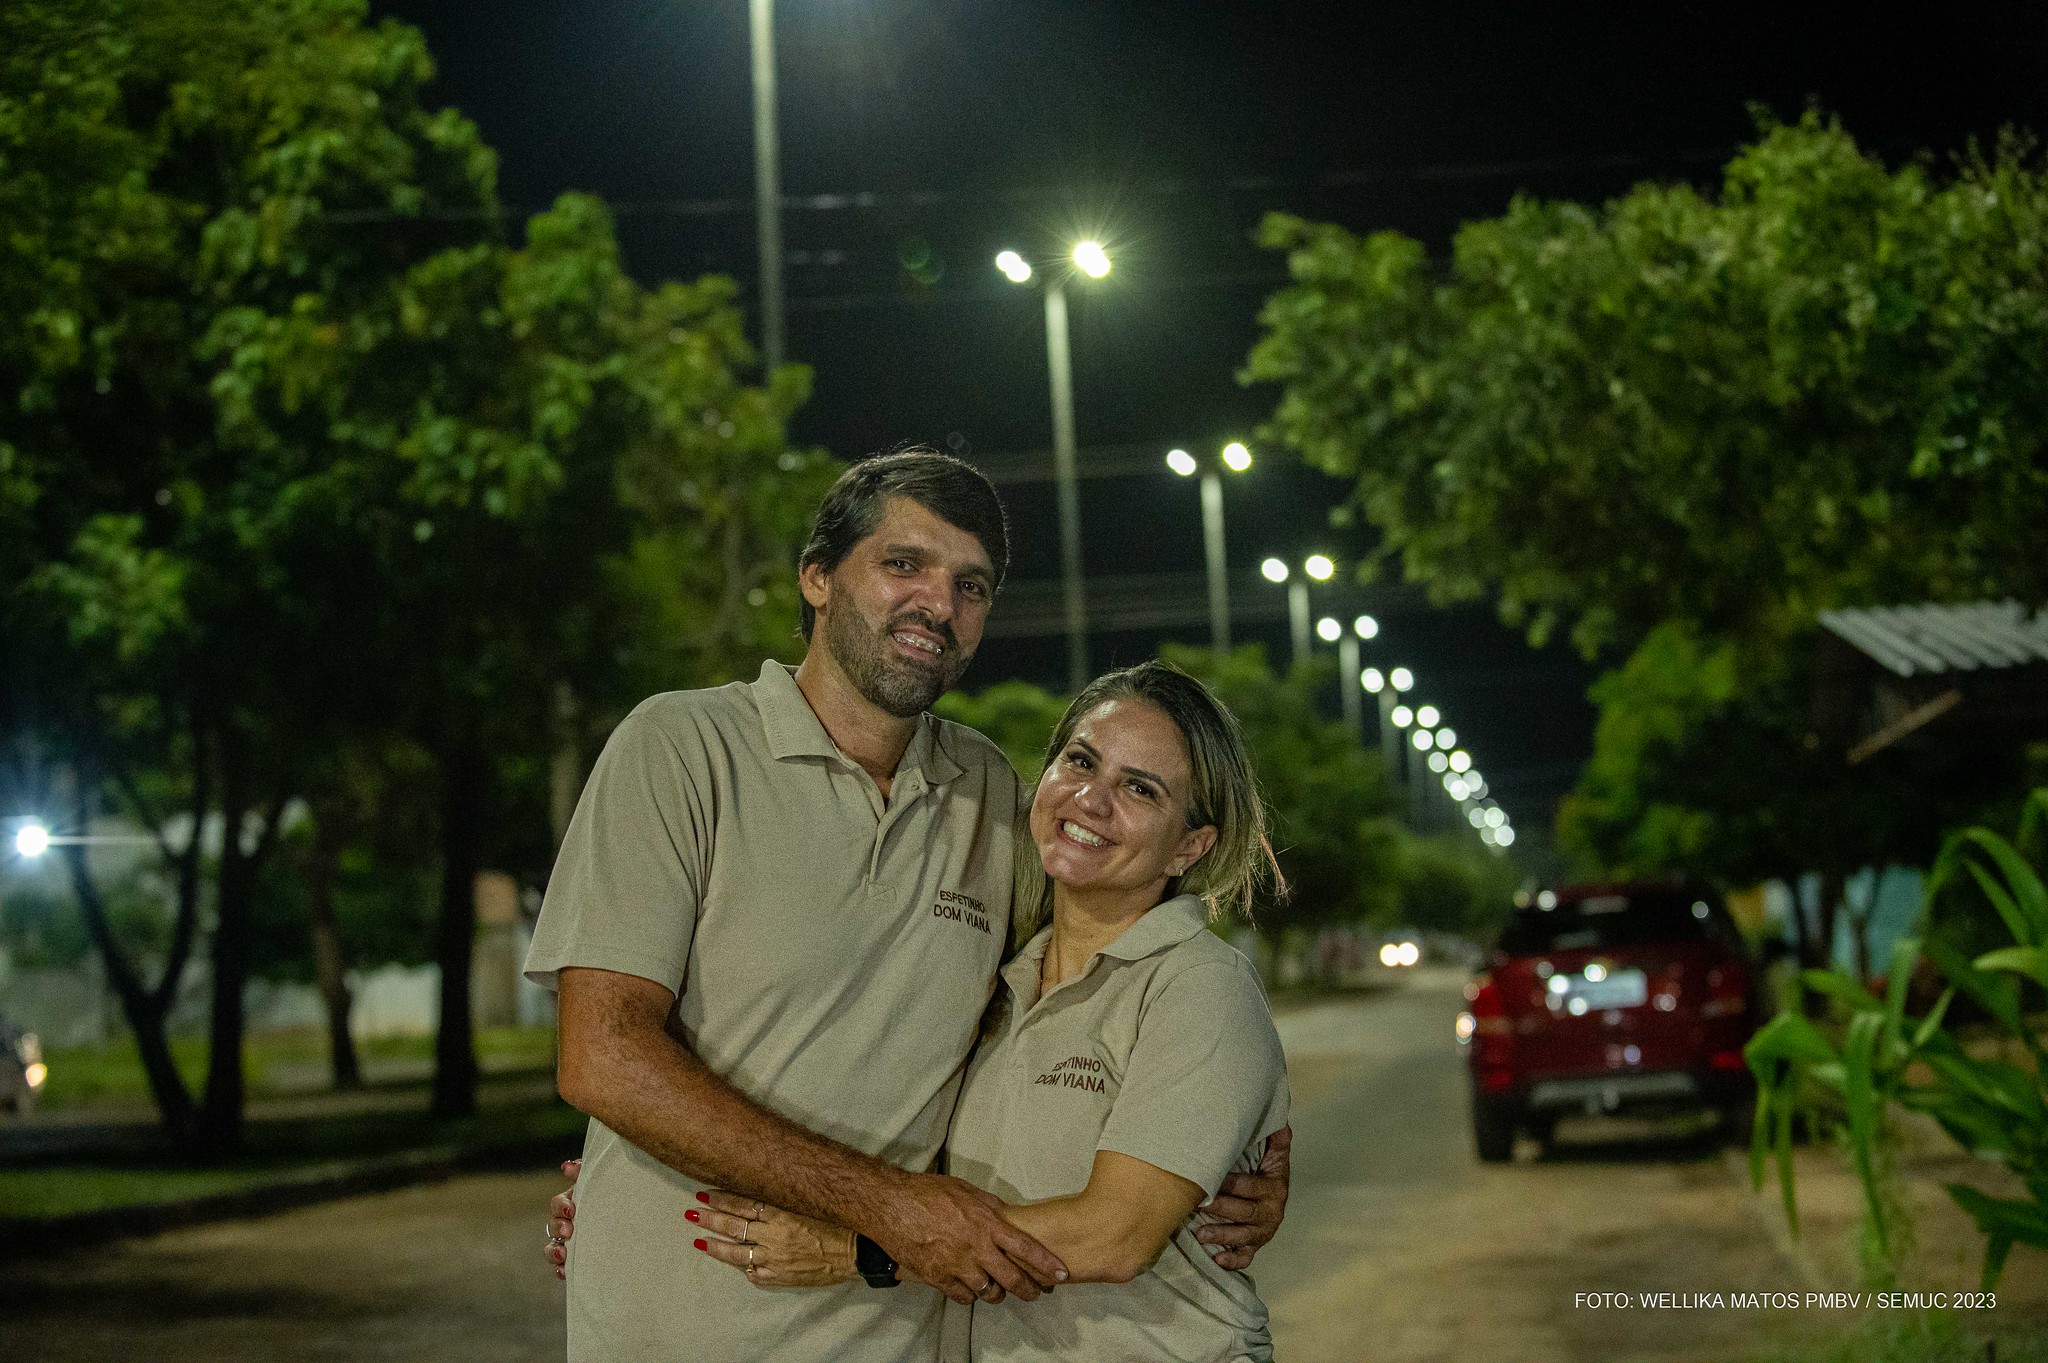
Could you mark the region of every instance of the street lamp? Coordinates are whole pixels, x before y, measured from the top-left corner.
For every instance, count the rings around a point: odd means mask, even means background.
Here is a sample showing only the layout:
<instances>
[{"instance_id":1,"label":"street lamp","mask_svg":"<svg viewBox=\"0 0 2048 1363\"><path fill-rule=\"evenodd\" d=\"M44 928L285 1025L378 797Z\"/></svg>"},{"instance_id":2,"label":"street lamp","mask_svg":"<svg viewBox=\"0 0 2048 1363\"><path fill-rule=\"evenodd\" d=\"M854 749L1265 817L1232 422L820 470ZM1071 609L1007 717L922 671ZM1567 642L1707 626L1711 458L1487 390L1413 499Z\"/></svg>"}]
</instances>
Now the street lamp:
<instances>
[{"instance_id":1,"label":"street lamp","mask_svg":"<svg viewBox=\"0 0 2048 1363\"><path fill-rule=\"evenodd\" d=\"M1082 569L1070 342L1064 272L1048 272L1044 290L1050 396L1052 409L1054 466L1061 544L1064 608L1068 650L1069 687L1077 693L1088 681L1087 618ZM1110 273L1111 261L1102 244L1091 240L1078 243L1069 252L1073 270L1097 280ZM1014 283L1027 283L1034 275L1029 263L1015 251L1006 250L996 257L997 268Z\"/></svg>"},{"instance_id":2,"label":"street lamp","mask_svg":"<svg viewBox=\"0 0 2048 1363\"><path fill-rule=\"evenodd\" d=\"M1269 582L1287 585L1292 655L1291 662L1297 666L1311 651L1311 619L1308 579L1325 582L1335 575L1334 560L1318 552L1307 556L1302 562L1302 577L1296 580L1287 562L1276 557L1269 557L1262 562L1261 571ZM1357 672L1355 657L1344 670L1347 678Z\"/></svg>"},{"instance_id":3,"label":"street lamp","mask_svg":"<svg viewBox=\"0 0 2048 1363\"><path fill-rule=\"evenodd\" d=\"M776 69L773 35L773 0L749 0L756 172L757 238L761 277L762 351L764 366L771 373L784 359L784 330L778 134L776 114Z\"/></svg>"},{"instance_id":4,"label":"street lamp","mask_svg":"<svg viewBox=\"0 0 2048 1363\"><path fill-rule=\"evenodd\" d=\"M14 838L14 846L17 854L26 859L41 857L51 845L51 836L46 826L35 820L28 820L19 827Z\"/></svg>"},{"instance_id":5,"label":"street lamp","mask_svg":"<svg viewBox=\"0 0 2048 1363\"><path fill-rule=\"evenodd\" d=\"M1211 648L1219 657L1228 651L1230 642L1222 488L1221 479L1213 463L1203 463L1183 449L1170 450L1165 460L1172 472L1184 477L1201 473L1200 491L1210 616ZM1242 442L1231 442L1221 451L1218 462L1231 472L1245 472L1252 464L1251 454Z\"/></svg>"}]
</instances>

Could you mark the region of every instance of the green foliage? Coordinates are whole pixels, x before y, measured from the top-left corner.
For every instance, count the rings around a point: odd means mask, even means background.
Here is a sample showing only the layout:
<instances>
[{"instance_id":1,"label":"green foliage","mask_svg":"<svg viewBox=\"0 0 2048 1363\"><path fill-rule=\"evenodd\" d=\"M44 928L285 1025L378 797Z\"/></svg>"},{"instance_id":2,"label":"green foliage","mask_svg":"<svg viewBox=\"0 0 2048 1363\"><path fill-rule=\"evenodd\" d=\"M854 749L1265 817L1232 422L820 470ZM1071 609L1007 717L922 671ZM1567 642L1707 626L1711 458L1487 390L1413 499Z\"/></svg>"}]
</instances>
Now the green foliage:
<instances>
[{"instance_id":1,"label":"green foliage","mask_svg":"<svg viewBox=\"0 0 2048 1363\"><path fill-rule=\"evenodd\" d=\"M2015 759L1893 754L1854 772L1808 737L1816 611L1928 600L2048 599L2048 568L2028 527L2048 521L2048 374L2033 360L2048 339L2048 181L2030 147L2015 138L1938 176L1922 163L1887 169L1835 124L1811 112L1794 125L1769 124L1727 165L1718 196L1681 185L1643 184L1599 208L1517 199L1502 217L1465 226L1441 266L1409 239L1270 217L1262 239L1287 253L1292 284L1269 300L1244 378L1282 385L1270 432L1319 468L1354 480L1353 506L1380 531L1382 552L1441 602L1490 596L1538 642L1564 627L1584 654L1624 658L1593 690L1601 711L1594 758L1560 817L1560 842L1590 873L1700 873L1736 883L1818 869L1834 884L1851 868L1930 854L1941 828L1982 811L1959 801L2021 788ZM1804 945L1816 965L1832 940L1833 900Z\"/></svg>"},{"instance_id":2,"label":"green foliage","mask_svg":"<svg viewBox=\"0 0 2048 1363\"><path fill-rule=\"evenodd\" d=\"M973 697L957 691L941 697L934 710L941 716L975 729L996 742L1025 783L1035 782L1044 767L1046 746L1069 701L1023 681L1002 682Z\"/></svg>"},{"instance_id":3,"label":"green foliage","mask_svg":"<svg viewBox=\"0 0 2048 1363\"><path fill-rule=\"evenodd\" d=\"M1846 1139L1865 1194L1865 1225L1882 1261L1889 1260L1897 1226L1884 1194L1884 1111L1888 1102L1932 1116L1968 1153L2000 1161L2024 1186L2026 1198L1994 1198L1959 1182L1947 1189L1987 1238L1982 1285L1994 1288L2014 1243L2048 1249L2048 1057L2021 1006L2021 982L2048 983L2048 883L2018 847L2038 844L2048 826L2048 788L2026 801L2017 846L1983 828L1963 829L1945 840L1928 879L1926 955L1948 983L1938 1002L1921 1017L1908 1014L1909 986L1924 949L1921 939L1903 939L1891 955L1886 996L1880 999L1840 972L1809 970L1801 977L1806 988L1827 998L1842 1021L1838 1029L1825 1029L1795 1010L1782 1013L1757 1033L1746 1051L1760 1088L1751 1173L1761 1187L1767 1153L1775 1154L1787 1218L1797 1227L1791 1147L1793 1117L1808 1081L1837 1094L1846 1115ZM2010 945L1970 958L1943 941L1938 922L1959 891L1980 893L1994 906L2010 937ZM1945 1018L1960 994L1982 1008L2025 1065L1969 1046Z\"/></svg>"},{"instance_id":4,"label":"green foliage","mask_svg":"<svg viewBox=\"0 0 2048 1363\"><path fill-rule=\"evenodd\" d=\"M786 419L808 392L808 372L792 365L758 383L729 280L643 288L624 272L607 210L588 196L566 196L509 243L496 198L494 157L461 115L423 102L434 71L417 30L368 20L363 0L18 0L0 13L0 726L43 754L26 784L54 790L53 767L75 775L79 819L110 803L151 831L179 810L242 830L218 865L162 848L188 946L203 896L219 907L210 946L231 974L246 964L260 896L275 920L292 909L290 887L263 866L294 797L333 810L338 754L408 743L431 764L415 777L439 802L404 825L411 850L389 868L400 881L443 852L444 905L467 906L468 873L486 853L536 871L550 852L544 778L556 749L585 750L645 691L728 680L789 643L797 612L787 568L830 461L786 448ZM153 1028L184 964L175 945L154 983L121 968L109 975L140 1032ZM159 1054L167 1110L177 1105L175 1069ZM353 846L368 855L381 833L365 825Z\"/></svg>"},{"instance_id":5,"label":"green foliage","mask_svg":"<svg viewBox=\"0 0 2048 1363\"><path fill-rule=\"evenodd\" d=\"M1852 771L1837 750L1810 741L1811 641L1788 642L1773 656L1746 655L1735 643L1676 620L1651 630L1625 662L1599 679L1589 693L1599 709L1592 758L1558 813L1558 836L1563 849L1585 868L1622 876L1684 872L1739 886L1813 870L1842 877L1864 866L1931 859L1940 831L1980 812L1986 793L2010 787L2020 773L2016 754L1978 754L1955 748L1896 752Z\"/></svg>"},{"instance_id":6,"label":"green foliage","mask_svg":"<svg viewBox=\"0 0 2048 1363\"><path fill-rule=\"evenodd\" d=\"M1482 942L1491 937L1505 918L1520 876L1514 864L1466 834L1456 833L1425 837L1402 837L1399 849L1400 924L1420 929L1459 935Z\"/></svg>"},{"instance_id":7,"label":"green foliage","mask_svg":"<svg viewBox=\"0 0 2048 1363\"><path fill-rule=\"evenodd\" d=\"M1811 113L1793 126L1769 126L1728 165L1718 199L1681 185L1641 185L1599 209L1518 199L1503 217L1463 227L1442 277L1414 241L1272 216L1261 231L1266 245L1287 251L1292 285L1269 300L1245 378L1283 385L1270 431L1322 470L1356 479L1355 505L1382 531L1384 550L1442 601L1497 593L1504 613L1539 637L1567 622L1582 649L1632 644L1665 620L1690 620L1712 635L1767 642L1807 627L1816 608L1922 599L2048 598L2048 572L2027 528L2048 519L2047 378L2032 358L2048 340L2048 183L2025 146L2011 140L1942 181L1918 164L1888 171L1835 124Z\"/></svg>"}]
</instances>

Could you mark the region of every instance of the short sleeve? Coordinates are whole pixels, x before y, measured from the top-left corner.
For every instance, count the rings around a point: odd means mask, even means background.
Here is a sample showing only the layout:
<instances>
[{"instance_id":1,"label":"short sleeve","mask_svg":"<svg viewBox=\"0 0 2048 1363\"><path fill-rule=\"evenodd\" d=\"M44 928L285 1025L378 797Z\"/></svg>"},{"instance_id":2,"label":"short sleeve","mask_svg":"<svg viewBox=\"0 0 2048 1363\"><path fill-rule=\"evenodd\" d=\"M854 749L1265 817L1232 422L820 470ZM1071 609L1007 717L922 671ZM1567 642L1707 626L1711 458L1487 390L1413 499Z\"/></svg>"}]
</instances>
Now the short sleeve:
<instances>
[{"instance_id":1,"label":"short sleeve","mask_svg":"<svg viewBox=\"0 0 2048 1363\"><path fill-rule=\"evenodd\" d=\"M1225 963L1204 963L1178 973L1146 1005L1119 1091L1096 1148L1124 1153L1200 1185L1206 1197L1213 1196L1248 1145L1282 1126L1286 1119L1285 1062L1269 1008L1250 970Z\"/></svg>"},{"instance_id":2,"label":"short sleeve","mask_svg":"<svg viewBox=\"0 0 2048 1363\"><path fill-rule=\"evenodd\" d=\"M695 777L672 737L654 720L636 711L614 730L580 797L551 876L524 969L528 978L552 989L562 967L593 967L650 979L680 994L709 858L711 829Z\"/></svg>"}]
</instances>

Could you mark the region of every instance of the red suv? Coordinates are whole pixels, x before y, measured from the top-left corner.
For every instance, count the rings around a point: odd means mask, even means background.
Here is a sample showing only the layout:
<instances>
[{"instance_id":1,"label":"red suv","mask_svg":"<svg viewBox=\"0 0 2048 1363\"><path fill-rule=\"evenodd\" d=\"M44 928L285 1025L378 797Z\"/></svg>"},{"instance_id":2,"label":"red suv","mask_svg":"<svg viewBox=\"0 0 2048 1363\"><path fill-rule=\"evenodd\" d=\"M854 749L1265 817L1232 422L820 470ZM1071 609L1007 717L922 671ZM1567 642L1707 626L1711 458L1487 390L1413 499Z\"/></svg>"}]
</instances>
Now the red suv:
<instances>
[{"instance_id":1,"label":"red suv","mask_svg":"<svg viewBox=\"0 0 2048 1363\"><path fill-rule=\"evenodd\" d=\"M1714 895L1671 884L1578 885L1542 892L1517 907L1466 993L1470 1008L1457 1022L1472 1074L1474 1139L1481 1160L1508 1161L1519 1130L1547 1143L1557 1118L1574 1113L1712 1107L1733 1131L1742 1127L1754 1090L1741 1050L1756 1026L1754 972L1740 935Z\"/></svg>"}]
</instances>

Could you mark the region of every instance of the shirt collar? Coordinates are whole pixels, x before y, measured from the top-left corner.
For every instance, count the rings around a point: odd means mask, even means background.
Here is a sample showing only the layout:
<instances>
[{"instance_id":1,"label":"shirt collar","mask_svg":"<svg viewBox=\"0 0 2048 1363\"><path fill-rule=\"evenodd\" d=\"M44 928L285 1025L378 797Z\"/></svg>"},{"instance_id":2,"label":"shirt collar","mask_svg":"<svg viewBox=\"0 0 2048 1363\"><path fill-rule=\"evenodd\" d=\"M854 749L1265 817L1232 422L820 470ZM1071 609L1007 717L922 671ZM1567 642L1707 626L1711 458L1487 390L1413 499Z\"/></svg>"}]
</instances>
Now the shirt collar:
<instances>
[{"instance_id":1,"label":"shirt collar","mask_svg":"<svg viewBox=\"0 0 2048 1363\"><path fill-rule=\"evenodd\" d=\"M1138 960L1189 940L1206 927L1208 907L1200 897L1186 893L1166 900L1144 914L1098 953L1129 961Z\"/></svg>"},{"instance_id":2,"label":"shirt collar","mask_svg":"<svg viewBox=\"0 0 2048 1363\"><path fill-rule=\"evenodd\" d=\"M771 658L763 663L758 679L750 686L762 720L770 754L776 760L806 756L844 758L795 682L796 669ZM928 713L922 714L896 771L898 778L913 772L921 773L928 784L938 785L964 774L964 769L947 753L938 739L938 720Z\"/></svg>"},{"instance_id":3,"label":"shirt collar","mask_svg":"<svg viewBox=\"0 0 2048 1363\"><path fill-rule=\"evenodd\" d=\"M1196 895L1180 895L1165 901L1145 913L1097 954L1133 962L1187 941L1205 929L1208 914L1205 902ZM1049 923L1024 944L1002 969L1002 977L1020 1001L1036 999L1042 963L1050 944L1051 928Z\"/></svg>"}]
</instances>

